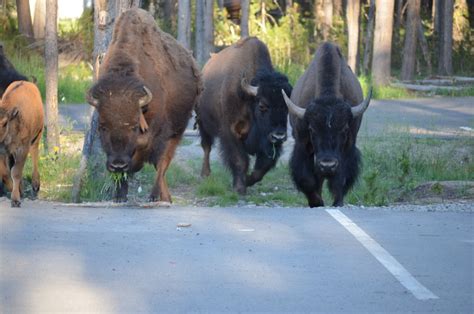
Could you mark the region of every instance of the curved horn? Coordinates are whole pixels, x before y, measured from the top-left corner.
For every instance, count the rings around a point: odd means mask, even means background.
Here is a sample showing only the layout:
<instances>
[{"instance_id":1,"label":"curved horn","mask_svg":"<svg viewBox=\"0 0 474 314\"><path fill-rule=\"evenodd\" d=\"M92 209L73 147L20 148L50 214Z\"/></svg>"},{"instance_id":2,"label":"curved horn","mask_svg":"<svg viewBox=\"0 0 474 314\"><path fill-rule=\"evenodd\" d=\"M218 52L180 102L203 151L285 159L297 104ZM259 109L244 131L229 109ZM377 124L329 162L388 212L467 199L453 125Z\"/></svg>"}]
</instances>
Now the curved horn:
<instances>
[{"instance_id":1,"label":"curved horn","mask_svg":"<svg viewBox=\"0 0 474 314\"><path fill-rule=\"evenodd\" d=\"M352 107L351 110L353 117L357 117L362 115L365 111L369 105L372 95L372 87L371 87L368 94L367 98L361 103L355 107Z\"/></svg>"},{"instance_id":2,"label":"curved horn","mask_svg":"<svg viewBox=\"0 0 474 314\"><path fill-rule=\"evenodd\" d=\"M98 107L99 103L99 100L93 96L91 90L89 90L86 95L86 99L89 104L95 107Z\"/></svg>"},{"instance_id":3,"label":"curved horn","mask_svg":"<svg viewBox=\"0 0 474 314\"><path fill-rule=\"evenodd\" d=\"M143 86L143 89L146 93L147 94L139 99L139 104L140 108L144 107L145 106L151 101L153 96L152 95L151 91L145 86Z\"/></svg>"},{"instance_id":4,"label":"curved horn","mask_svg":"<svg viewBox=\"0 0 474 314\"><path fill-rule=\"evenodd\" d=\"M290 113L294 114L297 118L302 119L303 119L306 109L300 107L293 103L290 98L286 95L285 91L282 88L282 93L286 104L288 108Z\"/></svg>"},{"instance_id":5,"label":"curved horn","mask_svg":"<svg viewBox=\"0 0 474 314\"><path fill-rule=\"evenodd\" d=\"M258 90L258 86L253 86L249 84L248 83L246 78L244 76L241 80L241 86L244 92L251 96L257 96Z\"/></svg>"}]
</instances>

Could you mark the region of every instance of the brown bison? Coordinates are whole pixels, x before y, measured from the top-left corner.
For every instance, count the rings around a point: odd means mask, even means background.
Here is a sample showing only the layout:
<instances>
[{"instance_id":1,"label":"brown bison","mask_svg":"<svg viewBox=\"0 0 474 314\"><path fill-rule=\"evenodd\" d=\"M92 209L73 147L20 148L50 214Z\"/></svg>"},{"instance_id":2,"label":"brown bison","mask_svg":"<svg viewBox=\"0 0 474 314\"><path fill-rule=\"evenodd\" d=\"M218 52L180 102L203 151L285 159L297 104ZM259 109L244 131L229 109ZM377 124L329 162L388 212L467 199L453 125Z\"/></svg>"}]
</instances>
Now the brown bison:
<instances>
[{"instance_id":1,"label":"brown bison","mask_svg":"<svg viewBox=\"0 0 474 314\"><path fill-rule=\"evenodd\" d=\"M336 45L329 43L324 43L318 49L312 62L309 67L296 83L290 100L283 91L290 113L290 121L293 128L293 135L295 142L290 162L291 174L297 188L307 196L309 207L324 206L321 194L323 182L327 178L329 189L334 198L333 206L342 206L344 196L353 185L358 177L360 161L360 153L356 146L356 140L363 114L369 105L371 92L365 101L360 84L342 56L340 50Z\"/></svg>"},{"instance_id":2,"label":"brown bison","mask_svg":"<svg viewBox=\"0 0 474 314\"><path fill-rule=\"evenodd\" d=\"M206 176L210 174L209 156L215 137L219 137L224 160L227 165L231 170L233 177L233 187L239 194L245 194L247 186L251 186L260 180L276 163L280 155L282 144L286 139L287 117L288 111L281 93L282 88L287 93L291 93L292 88L288 81L287 77L274 70L268 50L265 44L255 37L246 38L214 55L204 67L203 72L204 90L197 108L198 123L204 155L202 170L202 175ZM255 166L251 174L247 175L249 164L248 154L256 156Z\"/></svg>"},{"instance_id":3,"label":"brown bison","mask_svg":"<svg viewBox=\"0 0 474 314\"><path fill-rule=\"evenodd\" d=\"M190 53L173 38L159 29L151 15L140 9L132 9L123 13L116 22L112 40L100 69L100 78L88 92L88 102L97 109L99 117L99 132L102 146L107 156L106 167L111 172L132 174L140 170L145 162L152 163L157 171L156 180L149 197L150 201L160 200L171 202L171 197L165 178L165 174L186 127L202 87L199 71ZM128 188L127 177L123 175L123 179L116 190L116 201L123 201L127 199Z\"/></svg>"},{"instance_id":4,"label":"brown bison","mask_svg":"<svg viewBox=\"0 0 474 314\"><path fill-rule=\"evenodd\" d=\"M40 177L38 169L39 145L43 129L44 119L43 105L40 93L37 87L32 83L24 81L17 81L10 84L6 90L1 100L0 107L0 178L7 189L11 191L11 207L20 207L20 194L22 174L28 153L31 153L33 166L32 181L33 192L35 196L40 188Z\"/></svg>"}]
</instances>

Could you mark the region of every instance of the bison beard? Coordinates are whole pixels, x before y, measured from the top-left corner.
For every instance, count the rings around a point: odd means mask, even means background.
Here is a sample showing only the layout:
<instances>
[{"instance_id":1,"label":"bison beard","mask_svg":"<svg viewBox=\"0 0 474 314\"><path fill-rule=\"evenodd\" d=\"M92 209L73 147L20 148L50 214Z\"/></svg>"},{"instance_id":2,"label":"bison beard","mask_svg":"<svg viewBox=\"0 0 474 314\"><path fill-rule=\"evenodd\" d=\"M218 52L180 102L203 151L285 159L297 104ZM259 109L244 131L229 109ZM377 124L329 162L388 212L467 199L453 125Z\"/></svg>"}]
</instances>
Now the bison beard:
<instances>
[{"instance_id":1,"label":"bison beard","mask_svg":"<svg viewBox=\"0 0 474 314\"><path fill-rule=\"evenodd\" d=\"M355 144L362 117L369 104L371 92L365 101L362 97L362 91L359 83L343 58L338 47L329 43L324 43L317 51L312 63L297 83L290 100L284 92L282 92L289 109L295 143L290 162L291 174L296 187L306 195L310 207L323 206L324 204L321 194L324 180L328 180L328 187L334 199L333 206L342 206L344 197L357 180L361 161L360 153Z\"/></svg>"},{"instance_id":2,"label":"bison beard","mask_svg":"<svg viewBox=\"0 0 474 314\"><path fill-rule=\"evenodd\" d=\"M216 136L220 139L223 160L230 169L233 176L233 187L239 194L245 194L247 187L259 182L268 171L274 167L280 155L282 144L286 139L286 130L288 110L280 93L282 89L291 94L291 87L286 77L273 69L267 47L258 39L253 37L244 39L213 56L203 69L204 91L197 108L198 123L202 146L204 151L204 157L201 175L207 177L210 173L209 155ZM253 171L248 176L249 160L249 155L257 156ZM247 81L248 77L252 79L249 85Z\"/></svg>"},{"instance_id":3,"label":"bison beard","mask_svg":"<svg viewBox=\"0 0 474 314\"><path fill-rule=\"evenodd\" d=\"M146 161L153 164L157 172L156 179L149 198L150 202L159 200L171 202L171 196L166 182L165 175L186 127L202 87L199 71L190 53L173 38L159 29L151 15L140 9L132 9L123 13L116 22L113 37L100 70L100 78L87 94L88 102L97 109L99 117L99 132L102 146L107 156L106 166L109 171L120 175L124 173L132 174L140 170ZM121 176L116 188L115 201L126 201L128 190L127 176Z\"/></svg>"}]
</instances>

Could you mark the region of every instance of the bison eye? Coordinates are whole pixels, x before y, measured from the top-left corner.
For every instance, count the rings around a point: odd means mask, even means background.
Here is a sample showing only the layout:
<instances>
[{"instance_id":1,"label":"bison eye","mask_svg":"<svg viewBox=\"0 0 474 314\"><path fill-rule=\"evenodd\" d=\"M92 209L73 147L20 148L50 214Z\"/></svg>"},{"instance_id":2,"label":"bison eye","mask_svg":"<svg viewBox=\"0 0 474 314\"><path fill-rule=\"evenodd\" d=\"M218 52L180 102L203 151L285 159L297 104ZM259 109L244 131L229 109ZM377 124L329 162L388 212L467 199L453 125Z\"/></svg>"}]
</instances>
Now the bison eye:
<instances>
[{"instance_id":1,"label":"bison eye","mask_svg":"<svg viewBox=\"0 0 474 314\"><path fill-rule=\"evenodd\" d=\"M263 113L267 111L268 109L269 108L265 105L261 103L259 103L259 110Z\"/></svg>"},{"instance_id":2,"label":"bison eye","mask_svg":"<svg viewBox=\"0 0 474 314\"><path fill-rule=\"evenodd\" d=\"M133 133L134 132L138 132L139 130L139 126L137 125L133 127L132 128Z\"/></svg>"},{"instance_id":3,"label":"bison eye","mask_svg":"<svg viewBox=\"0 0 474 314\"><path fill-rule=\"evenodd\" d=\"M105 132L106 131L106 127L103 125L99 125L99 127L100 131Z\"/></svg>"}]
</instances>

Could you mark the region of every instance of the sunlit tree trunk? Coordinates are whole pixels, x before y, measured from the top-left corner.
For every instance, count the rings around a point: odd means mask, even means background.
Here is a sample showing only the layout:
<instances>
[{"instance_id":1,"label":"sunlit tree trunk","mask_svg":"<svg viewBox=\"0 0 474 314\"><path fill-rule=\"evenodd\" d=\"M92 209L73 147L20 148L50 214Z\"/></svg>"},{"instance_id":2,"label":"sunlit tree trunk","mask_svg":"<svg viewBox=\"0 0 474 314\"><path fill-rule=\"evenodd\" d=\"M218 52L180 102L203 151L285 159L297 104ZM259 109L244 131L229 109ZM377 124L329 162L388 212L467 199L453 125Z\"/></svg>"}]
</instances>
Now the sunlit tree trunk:
<instances>
[{"instance_id":1,"label":"sunlit tree trunk","mask_svg":"<svg viewBox=\"0 0 474 314\"><path fill-rule=\"evenodd\" d=\"M360 0L347 0L346 12L348 32L348 63L354 73L357 73L358 57L359 35L359 31L360 7Z\"/></svg>"},{"instance_id":2,"label":"sunlit tree trunk","mask_svg":"<svg viewBox=\"0 0 474 314\"><path fill-rule=\"evenodd\" d=\"M180 43L189 50L191 47L190 43L191 29L191 24L190 26L191 21L190 0L178 0L178 34L177 38Z\"/></svg>"},{"instance_id":3,"label":"sunlit tree trunk","mask_svg":"<svg viewBox=\"0 0 474 314\"><path fill-rule=\"evenodd\" d=\"M391 56L392 38L393 24L394 0L376 0L375 28L374 35L374 44L372 64L372 74L374 85L386 85L390 82L391 66Z\"/></svg>"},{"instance_id":4,"label":"sunlit tree trunk","mask_svg":"<svg viewBox=\"0 0 474 314\"><path fill-rule=\"evenodd\" d=\"M32 40L34 37L33 27L32 22L30 9L29 2L28 0L16 0L17 9L18 21L19 32L23 35L29 40Z\"/></svg>"},{"instance_id":5,"label":"sunlit tree trunk","mask_svg":"<svg viewBox=\"0 0 474 314\"><path fill-rule=\"evenodd\" d=\"M34 35L35 39L41 39L45 37L45 29L46 11L46 7L45 0L36 0L33 23Z\"/></svg>"},{"instance_id":6,"label":"sunlit tree trunk","mask_svg":"<svg viewBox=\"0 0 474 314\"><path fill-rule=\"evenodd\" d=\"M407 21L405 24L405 40L403 52L403 56L401 78L403 80L412 80L414 76L415 68L416 55L417 37L418 28L420 16L420 0L409 0L408 5Z\"/></svg>"},{"instance_id":7,"label":"sunlit tree trunk","mask_svg":"<svg viewBox=\"0 0 474 314\"><path fill-rule=\"evenodd\" d=\"M46 96L45 100L46 104L46 129L47 147L48 152L52 152L60 146L59 136L58 115L58 56L57 33L57 10L58 12L57 0L46 0L46 12L48 12L46 19L45 48L45 70L46 92Z\"/></svg>"},{"instance_id":8,"label":"sunlit tree trunk","mask_svg":"<svg viewBox=\"0 0 474 314\"><path fill-rule=\"evenodd\" d=\"M249 26L248 22L249 18L249 0L241 0L241 17L240 21L241 37L245 37L249 36Z\"/></svg>"}]
</instances>

